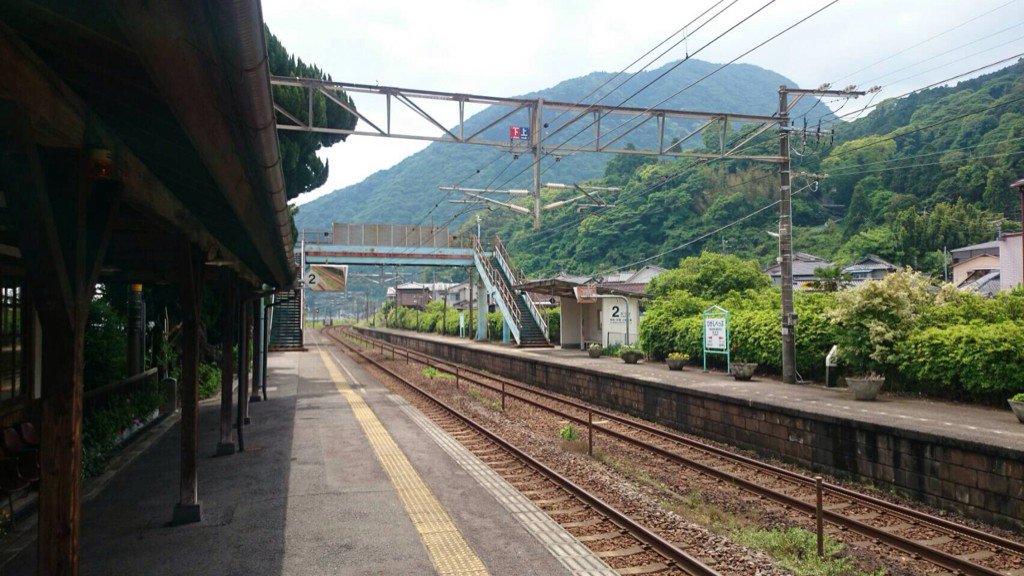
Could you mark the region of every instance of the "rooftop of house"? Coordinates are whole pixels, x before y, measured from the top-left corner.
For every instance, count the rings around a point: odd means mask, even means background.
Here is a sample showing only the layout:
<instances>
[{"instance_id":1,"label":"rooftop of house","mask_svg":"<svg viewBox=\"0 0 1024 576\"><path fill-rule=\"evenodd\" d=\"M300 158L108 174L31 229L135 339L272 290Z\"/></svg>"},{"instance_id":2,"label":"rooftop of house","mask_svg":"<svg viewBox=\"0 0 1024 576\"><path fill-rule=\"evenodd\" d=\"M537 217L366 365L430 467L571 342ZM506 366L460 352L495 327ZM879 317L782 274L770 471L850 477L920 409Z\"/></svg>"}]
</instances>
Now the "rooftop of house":
<instances>
[{"instance_id":1,"label":"rooftop of house","mask_svg":"<svg viewBox=\"0 0 1024 576\"><path fill-rule=\"evenodd\" d=\"M969 251L990 250L994 251L993 253L997 255L999 250L1000 243L999 239L987 242L975 244L950 250L950 254L955 254Z\"/></svg>"},{"instance_id":2,"label":"rooftop of house","mask_svg":"<svg viewBox=\"0 0 1024 576\"><path fill-rule=\"evenodd\" d=\"M804 276L814 276L818 269L831 266L833 264L822 258L806 253L796 251L793 255L793 274L795 277ZM773 277L781 277L781 264L776 264L765 269L766 273Z\"/></svg>"},{"instance_id":3,"label":"rooftop of house","mask_svg":"<svg viewBox=\"0 0 1024 576\"><path fill-rule=\"evenodd\" d=\"M844 268L842 272L851 274L856 273L868 272L876 270L887 270L894 271L898 269L897 266L874 254L870 254Z\"/></svg>"}]
</instances>

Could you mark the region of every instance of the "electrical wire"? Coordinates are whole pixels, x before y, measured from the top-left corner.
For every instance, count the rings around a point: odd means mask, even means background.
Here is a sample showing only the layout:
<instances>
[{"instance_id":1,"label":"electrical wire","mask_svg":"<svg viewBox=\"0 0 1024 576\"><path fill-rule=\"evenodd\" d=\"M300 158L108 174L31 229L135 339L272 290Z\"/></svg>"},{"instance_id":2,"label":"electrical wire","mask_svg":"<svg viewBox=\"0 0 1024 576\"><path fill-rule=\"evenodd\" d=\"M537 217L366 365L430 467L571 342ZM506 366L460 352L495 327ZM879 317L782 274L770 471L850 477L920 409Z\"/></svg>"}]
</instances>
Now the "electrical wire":
<instances>
[{"instance_id":1,"label":"electrical wire","mask_svg":"<svg viewBox=\"0 0 1024 576\"><path fill-rule=\"evenodd\" d=\"M914 44L897 52L852 72L836 81L841 82L845 80L877 65L883 63L947 34L1016 2L1018 0L1011 0L948 29Z\"/></svg>"},{"instance_id":2,"label":"electrical wire","mask_svg":"<svg viewBox=\"0 0 1024 576\"><path fill-rule=\"evenodd\" d=\"M667 70L620 102L619 107L683 64L749 20L778 0L770 0L756 10L739 21L683 59L677 62ZM544 153L531 164L507 180L500 188L506 187L507 183L513 181L528 170L532 169L535 164L545 157L549 156L560 150L571 141L594 125L611 112L606 111L561 143ZM642 116L656 107L677 96L686 90L715 73L728 64L726 64L683 89L623 121L620 127ZM795 24L758 46L759 47L795 26ZM597 142L596 138L587 143L584 147ZM839 0L833 0L826 8ZM797 24L810 17L810 15L799 22ZM575 152L565 155L572 156Z\"/></svg>"},{"instance_id":3,"label":"electrical wire","mask_svg":"<svg viewBox=\"0 0 1024 576\"><path fill-rule=\"evenodd\" d=\"M699 29L686 33L689 27L727 0L719 0L708 8L622 69L614 75L608 78L599 86L575 102L574 107L580 105L588 98L597 93L610 83L623 74L630 68L651 54L680 33L684 33L683 37L613 88L607 93L588 105L580 114L584 114L610 95L616 90L627 83L689 38L694 33ZM489 190L496 180L509 168L515 163L515 157L483 188ZM729 5L702 25L701 28L737 2L739 0L732 0ZM567 108L547 122L553 123L569 112ZM449 191L443 201L449 197L453 191ZM474 175L480 173L482 169L477 169ZM461 182L454 187L462 186Z\"/></svg>"}]
</instances>

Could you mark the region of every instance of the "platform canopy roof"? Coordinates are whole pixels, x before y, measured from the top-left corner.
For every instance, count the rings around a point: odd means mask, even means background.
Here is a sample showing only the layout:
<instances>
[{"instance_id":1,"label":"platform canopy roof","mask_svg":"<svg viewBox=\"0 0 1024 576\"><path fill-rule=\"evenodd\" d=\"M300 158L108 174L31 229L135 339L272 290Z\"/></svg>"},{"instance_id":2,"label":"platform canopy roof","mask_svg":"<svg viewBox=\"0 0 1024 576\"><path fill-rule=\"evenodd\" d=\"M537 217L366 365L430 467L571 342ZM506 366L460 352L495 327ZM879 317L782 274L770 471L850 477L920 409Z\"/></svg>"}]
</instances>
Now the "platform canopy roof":
<instances>
[{"instance_id":1,"label":"platform canopy roof","mask_svg":"<svg viewBox=\"0 0 1024 576\"><path fill-rule=\"evenodd\" d=\"M601 282L593 277L587 276L571 275L563 272L549 278L528 281L514 287L517 289L539 294L563 297L575 297L574 288L586 285L595 285L598 294L629 296L642 298L650 296L642 292L647 284L627 284L608 282Z\"/></svg>"},{"instance_id":2,"label":"platform canopy roof","mask_svg":"<svg viewBox=\"0 0 1024 576\"><path fill-rule=\"evenodd\" d=\"M291 234L270 86L261 10L258 0L204 1L198 0L100 1L13 0L5 2L0 30L0 134L8 141L27 140L35 144L43 162L54 150L109 151L123 195L100 278L142 281L169 279L174 270L176 249L183 239L199 245L212 263L233 267L248 281L283 287L295 282ZM7 222L0 234L0 242L13 246L11 228L19 223Z\"/></svg>"}]
</instances>

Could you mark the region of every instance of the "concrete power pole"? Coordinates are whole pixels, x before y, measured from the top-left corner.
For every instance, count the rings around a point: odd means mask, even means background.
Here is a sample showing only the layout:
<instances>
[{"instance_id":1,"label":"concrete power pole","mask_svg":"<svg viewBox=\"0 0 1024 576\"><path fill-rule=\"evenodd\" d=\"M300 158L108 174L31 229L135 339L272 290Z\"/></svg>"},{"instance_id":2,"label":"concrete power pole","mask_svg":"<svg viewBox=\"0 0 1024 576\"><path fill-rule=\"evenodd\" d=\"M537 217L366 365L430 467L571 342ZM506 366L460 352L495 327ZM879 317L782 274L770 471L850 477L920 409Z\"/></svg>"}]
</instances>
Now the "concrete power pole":
<instances>
[{"instance_id":1,"label":"concrete power pole","mask_svg":"<svg viewBox=\"0 0 1024 576\"><path fill-rule=\"evenodd\" d=\"M795 331L796 317L793 298L792 251L791 167L789 141L789 113L787 88L784 84L779 91L779 118L780 140L780 188L779 257L781 269L781 303L782 371L783 383L796 383L795 354Z\"/></svg>"},{"instance_id":2,"label":"concrete power pole","mask_svg":"<svg viewBox=\"0 0 1024 576\"><path fill-rule=\"evenodd\" d=\"M795 89L782 85L779 89L779 107L778 118L780 137L780 209L779 232L779 262L781 270L781 325L782 347L782 378L784 383L796 384L795 343L797 316L795 312L793 288L792 207L789 112L799 99L806 95L820 96L850 97L855 98L867 93L863 91L855 91L850 87L840 90L828 90L826 85L818 89ZM796 94L797 98L790 104L788 94Z\"/></svg>"}]
</instances>

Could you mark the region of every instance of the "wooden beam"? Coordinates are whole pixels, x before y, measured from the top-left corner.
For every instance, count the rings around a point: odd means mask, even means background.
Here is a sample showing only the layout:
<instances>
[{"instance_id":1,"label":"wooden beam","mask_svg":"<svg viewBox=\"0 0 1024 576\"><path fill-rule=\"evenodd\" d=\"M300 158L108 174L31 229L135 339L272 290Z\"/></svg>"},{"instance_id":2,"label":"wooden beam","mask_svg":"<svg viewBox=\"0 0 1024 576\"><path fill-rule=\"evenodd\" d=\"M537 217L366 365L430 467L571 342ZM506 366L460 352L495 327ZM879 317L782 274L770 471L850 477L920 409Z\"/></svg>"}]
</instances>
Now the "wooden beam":
<instances>
[{"instance_id":1,"label":"wooden beam","mask_svg":"<svg viewBox=\"0 0 1024 576\"><path fill-rule=\"evenodd\" d=\"M221 359L221 367L222 377L221 381L220 438L216 452L218 456L229 455L235 453L235 445L232 439L231 425L233 404L232 399L234 376L234 348L235 318L237 314L237 306L235 294L237 279L230 271L224 270L221 284L222 288L221 329L222 338Z\"/></svg>"},{"instance_id":2,"label":"wooden beam","mask_svg":"<svg viewBox=\"0 0 1024 576\"><path fill-rule=\"evenodd\" d=\"M180 498L174 509L173 524L180 524L202 521L202 506L198 496L198 399L200 319L204 254L195 244L188 243L182 247L181 256L179 290L182 313L181 344L181 373L180 388L181 392L180 447Z\"/></svg>"}]
</instances>

